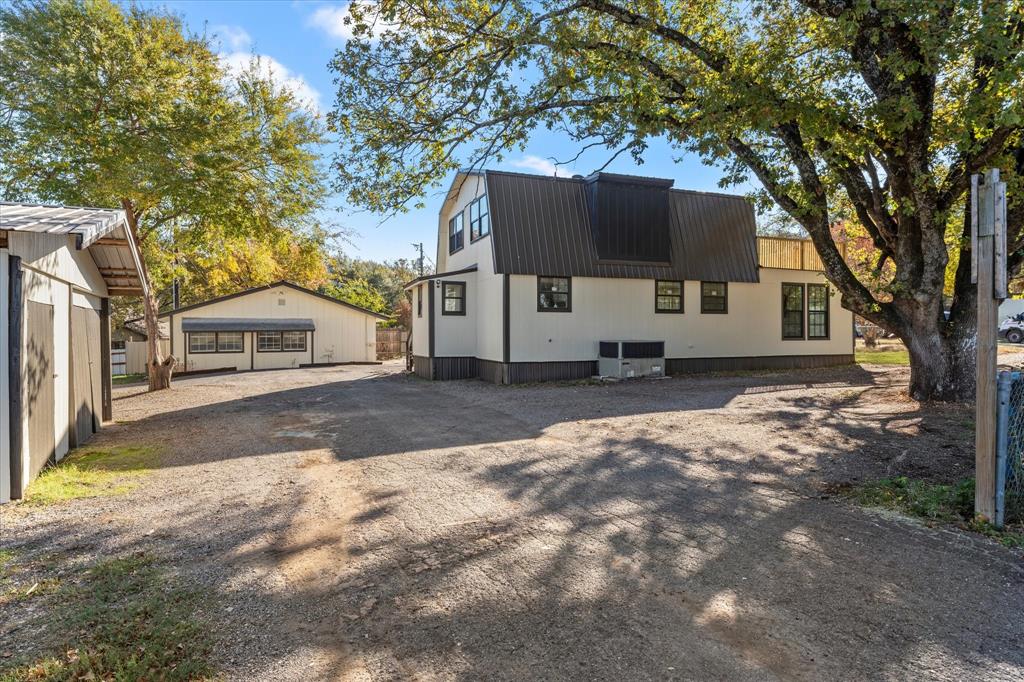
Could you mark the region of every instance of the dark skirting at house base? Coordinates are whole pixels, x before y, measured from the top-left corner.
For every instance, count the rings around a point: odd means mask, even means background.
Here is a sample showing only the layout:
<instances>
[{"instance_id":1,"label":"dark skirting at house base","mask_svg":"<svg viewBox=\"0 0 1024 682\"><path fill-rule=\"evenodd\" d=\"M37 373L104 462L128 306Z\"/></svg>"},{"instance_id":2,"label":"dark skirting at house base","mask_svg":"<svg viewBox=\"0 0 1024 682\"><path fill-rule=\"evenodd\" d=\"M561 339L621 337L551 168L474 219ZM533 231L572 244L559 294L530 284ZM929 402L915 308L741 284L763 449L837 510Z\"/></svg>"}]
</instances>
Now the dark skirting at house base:
<instances>
[{"instance_id":1,"label":"dark skirting at house base","mask_svg":"<svg viewBox=\"0 0 1024 682\"><path fill-rule=\"evenodd\" d=\"M585 379L596 375L598 371L597 360L505 363L469 357L434 357L414 356L414 373L422 378L436 380L450 380L476 378L498 384L516 384L549 381L563 381ZM714 372L801 369L848 365L854 362L853 354L823 354L819 355L791 355L700 358L666 358L666 374L673 375Z\"/></svg>"}]
</instances>

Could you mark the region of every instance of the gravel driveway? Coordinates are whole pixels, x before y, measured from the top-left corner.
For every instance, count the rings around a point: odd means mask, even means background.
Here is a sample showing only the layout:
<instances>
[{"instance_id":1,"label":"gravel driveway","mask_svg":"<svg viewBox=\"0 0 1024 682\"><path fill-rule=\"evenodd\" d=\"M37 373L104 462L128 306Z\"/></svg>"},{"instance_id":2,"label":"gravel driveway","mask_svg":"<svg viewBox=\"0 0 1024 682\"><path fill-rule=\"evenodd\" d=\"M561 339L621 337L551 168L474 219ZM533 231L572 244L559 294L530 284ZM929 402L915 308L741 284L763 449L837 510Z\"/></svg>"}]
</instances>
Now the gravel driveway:
<instances>
[{"instance_id":1,"label":"gravel driveway","mask_svg":"<svg viewBox=\"0 0 1024 682\"><path fill-rule=\"evenodd\" d=\"M175 390L148 396L132 386L116 390L115 424L96 437L99 444L161 444L165 464L129 496L83 500L45 509L5 508L4 534L20 552L59 552L69 562L145 549L168 559L178 572L206 588L217 641L216 662L232 680L391 679L1024 679L1024 565L1019 554L972 534L925 527L851 506L827 494L838 484L900 473L922 476L970 467L970 424L961 408L923 408L900 397L901 370L855 368L783 374L669 379L619 384L498 387L474 381L431 383L407 376L389 364L200 377L176 381Z\"/></svg>"}]
</instances>

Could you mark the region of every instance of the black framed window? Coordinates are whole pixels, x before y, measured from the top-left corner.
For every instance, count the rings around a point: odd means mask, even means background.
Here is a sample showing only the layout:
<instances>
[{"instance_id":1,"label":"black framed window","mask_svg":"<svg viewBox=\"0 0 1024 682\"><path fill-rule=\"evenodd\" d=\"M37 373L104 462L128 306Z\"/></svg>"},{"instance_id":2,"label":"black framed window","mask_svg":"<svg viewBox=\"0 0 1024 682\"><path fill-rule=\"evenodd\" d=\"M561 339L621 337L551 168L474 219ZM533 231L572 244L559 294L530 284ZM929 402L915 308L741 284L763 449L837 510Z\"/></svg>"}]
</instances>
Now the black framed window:
<instances>
[{"instance_id":1,"label":"black framed window","mask_svg":"<svg viewBox=\"0 0 1024 682\"><path fill-rule=\"evenodd\" d=\"M829 304L830 296L829 287L824 284L807 284L807 323L809 339L829 339Z\"/></svg>"},{"instance_id":2,"label":"black framed window","mask_svg":"<svg viewBox=\"0 0 1024 682\"><path fill-rule=\"evenodd\" d=\"M306 331L259 331L257 335L257 342L256 351L261 352L303 352L307 349L306 342Z\"/></svg>"},{"instance_id":3,"label":"black framed window","mask_svg":"<svg viewBox=\"0 0 1024 682\"><path fill-rule=\"evenodd\" d=\"M303 331L286 331L282 333L282 350L285 351L297 352L306 350L306 333Z\"/></svg>"},{"instance_id":4,"label":"black framed window","mask_svg":"<svg viewBox=\"0 0 1024 682\"><path fill-rule=\"evenodd\" d=\"M463 248L464 244L464 215L462 211L458 213L449 220L449 254L453 253Z\"/></svg>"},{"instance_id":5,"label":"black framed window","mask_svg":"<svg viewBox=\"0 0 1024 682\"><path fill-rule=\"evenodd\" d=\"M244 352L244 336L243 332L217 332L217 352Z\"/></svg>"},{"instance_id":6,"label":"black framed window","mask_svg":"<svg viewBox=\"0 0 1024 682\"><path fill-rule=\"evenodd\" d=\"M259 352L276 352L281 350L281 336L280 332L266 331L261 331L257 333L257 345L256 350Z\"/></svg>"},{"instance_id":7,"label":"black framed window","mask_svg":"<svg viewBox=\"0 0 1024 682\"><path fill-rule=\"evenodd\" d=\"M728 312L728 291L726 282L713 282L705 281L701 283L701 313L724 314Z\"/></svg>"},{"instance_id":8,"label":"black framed window","mask_svg":"<svg viewBox=\"0 0 1024 682\"><path fill-rule=\"evenodd\" d=\"M188 336L189 341L188 345L190 353L214 353L217 349L216 332L190 332Z\"/></svg>"},{"instance_id":9,"label":"black framed window","mask_svg":"<svg viewBox=\"0 0 1024 682\"><path fill-rule=\"evenodd\" d=\"M452 282L446 281L442 283L442 315L466 315L466 284L463 282Z\"/></svg>"},{"instance_id":10,"label":"black framed window","mask_svg":"<svg viewBox=\"0 0 1024 682\"><path fill-rule=\"evenodd\" d=\"M782 339L804 339L804 284L791 284L783 283L782 288Z\"/></svg>"},{"instance_id":11,"label":"black framed window","mask_svg":"<svg viewBox=\"0 0 1024 682\"><path fill-rule=\"evenodd\" d=\"M235 353L244 351L244 332L188 332L188 352L197 354L206 353Z\"/></svg>"},{"instance_id":12,"label":"black framed window","mask_svg":"<svg viewBox=\"0 0 1024 682\"><path fill-rule=\"evenodd\" d=\"M656 300L655 313L683 313L683 282L679 281L670 281L656 280Z\"/></svg>"},{"instance_id":13,"label":"black framed window","mask_svg":"<svg viewBox=\"0 0 1024 682\"><path fill-rule=\"evenodd\" d=\"M483 195L474 201L469 206L469 213L471 242L489 234L490 230L489 214L487 196Z\"/></svg>"},{"instance_id":14,"label":"black framed window","mask_svg":"<svg viewBox=\"0 0 1024 682\"><path fill-rule=\"evenodd\" d=\"M423 311L423 285L421 284L416 287L417 309L417 317L422 317Z\"/></svg>"},{"instance_id":15,"label":"black framed window","mask_svg":"<svg viewBox=\"0 0 1024 682\"><path fill-rule=\"evenodd\" d=\"M538 276L538 311L545 312L571 312L571 277L560 277Z\"/></svg>"}]
</instances>

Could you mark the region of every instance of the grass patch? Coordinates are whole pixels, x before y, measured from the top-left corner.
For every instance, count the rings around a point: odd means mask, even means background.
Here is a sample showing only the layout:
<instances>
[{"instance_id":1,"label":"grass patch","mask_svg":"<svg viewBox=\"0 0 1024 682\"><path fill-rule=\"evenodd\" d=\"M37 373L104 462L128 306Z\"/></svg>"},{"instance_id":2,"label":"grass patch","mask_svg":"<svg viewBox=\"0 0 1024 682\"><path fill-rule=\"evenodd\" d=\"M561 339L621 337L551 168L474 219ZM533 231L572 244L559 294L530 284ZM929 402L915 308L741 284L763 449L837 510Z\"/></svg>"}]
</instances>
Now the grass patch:
<instances>
[{"instance_id":1,"label":"grass patch","mask_svg":"<svg viewBox=\"0 0 1024 682\"><path fill-rule=\"evenodd\" d=\"M146 374L140 373L130 374L114 376L112 378L112 386L131 384L142 382L147 380Z\"/></svg>"},{"instance_id":2,"label":"grass patch","mask_svg":"<svg viewBox=\"0 0 1024 682\"><path fill-rule=\"evenodd\" d=\"M107 448L81 448L74 451L57 464L47 468L28 486L23 503L33 505L44 505L57 503L72 499L122 494L129 491L138 485L137 477L155 467L158 457L157 448L149 446L123 446Z\"/></svg>"},{"instance_id":3,"label":"grass patch","mask_svg":"<svg viewBox=\"0 0 1024 682\"><path fill-rule=\"evenodd\" d=\"M1020 505L1008 504L1006 526L1001 530L974 517L974 494L975 482L973 478L965 479L951 485L932 483L900 477L896 477L863 484L849 489L845 495L861 505L886 509L921 519L931 524L952 524L964 529L983 534L1009 547L1024 547L1024 518L1019 511Z\"/></svg>"},{"instance_id":4,"label":"grass patch","mask_svg":"<svg viewBox=\"0 0 1024 682\"><path fill-rule=\"evenodd\" d=\"M855 352L855 361L859 364L873 364L903 366L909 365L909 353L904 349L881 348L877 350L858 347Z\"/></svg>"},{"instance_id":5,"label":"grass patch","mask_svg":"<svg viewBox=\"0 0 1024 682\"><path fill-rule=\"evenodd\" d=\"M194 616L203 602L200 593L186 588L148 556L137 555L105 561L90 568L78 584L62 587L52 596L53 611L45 615L46 631L60 638L60 653L21 663L0 673L0 682L26 682L38 680L197 680L209 678L213 672L207 660L211 646L205 635L206 630Z\"/></svg>"}]
</instances>

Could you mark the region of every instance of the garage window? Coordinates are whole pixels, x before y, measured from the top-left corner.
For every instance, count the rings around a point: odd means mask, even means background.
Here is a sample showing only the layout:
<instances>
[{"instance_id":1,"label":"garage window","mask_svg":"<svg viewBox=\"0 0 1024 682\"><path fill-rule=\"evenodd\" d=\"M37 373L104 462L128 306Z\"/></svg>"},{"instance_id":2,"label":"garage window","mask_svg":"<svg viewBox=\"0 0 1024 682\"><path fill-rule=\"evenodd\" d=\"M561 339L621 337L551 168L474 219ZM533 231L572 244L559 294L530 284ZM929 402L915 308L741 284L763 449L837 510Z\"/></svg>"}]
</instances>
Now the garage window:
<instances>
[{"instance_id":1,"label":"garage window","mask_svg":"<svg viewBox=\"0 0 1024 682\"><path fill-rule=\"evenodd\" d=\"M189 353L214 353L217 349L216 333L212 332L194 332L189 334Z\"/></svg>"},{"instance_id":2,"label":"garage window","mask_svg":"<svg viewBox=\"0 0 1024 682\"><path fill-rule=\"evenodd\" d=\"M282 347L284 351L306 351L306 336L305 332L299 331L282 332Z\"/></svg>"},{"instance_id":3,"label":"garage window","mask_svg":"<svg viewBox=\"0 0 1024 682\"><path fill-rule=\"evenodd\" d=\"M272 332L260 331L257 337L257 351L262 352L273 352L282 350L282 341L280 332Z\"/></svg>"},{"instance_id":4,"label":"garage window","mask_svg":"<svg viewBox=\"0 0 1024 682\"><path fill-rule=\"evenodd\" d=\"M217 352L244 352L244 337L242 332L217 332Z\"/></svg>"}]
</instances>

